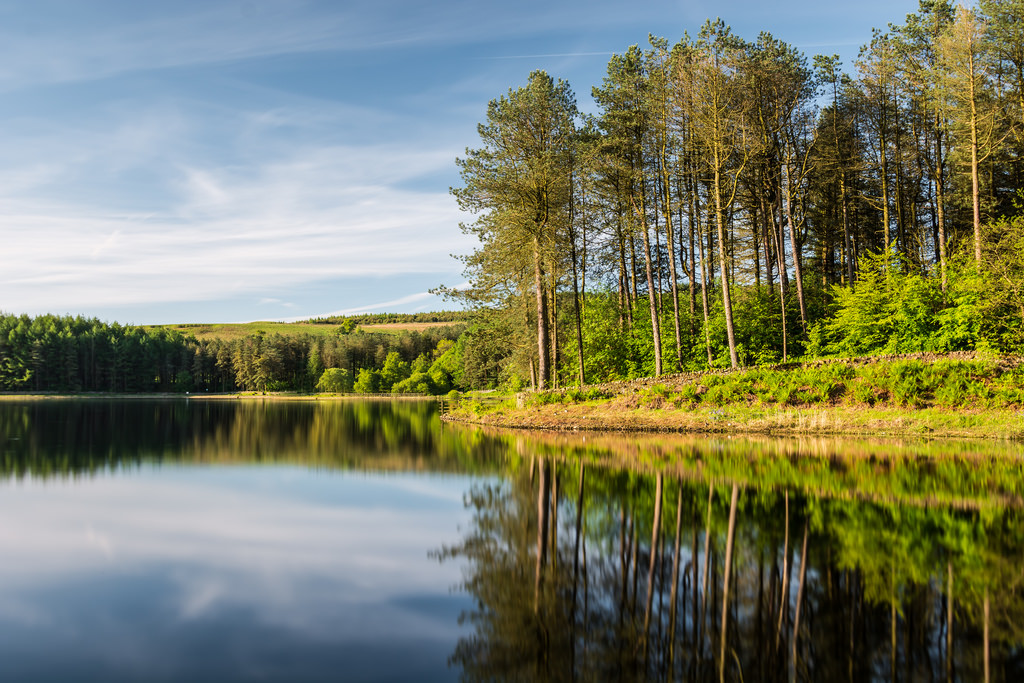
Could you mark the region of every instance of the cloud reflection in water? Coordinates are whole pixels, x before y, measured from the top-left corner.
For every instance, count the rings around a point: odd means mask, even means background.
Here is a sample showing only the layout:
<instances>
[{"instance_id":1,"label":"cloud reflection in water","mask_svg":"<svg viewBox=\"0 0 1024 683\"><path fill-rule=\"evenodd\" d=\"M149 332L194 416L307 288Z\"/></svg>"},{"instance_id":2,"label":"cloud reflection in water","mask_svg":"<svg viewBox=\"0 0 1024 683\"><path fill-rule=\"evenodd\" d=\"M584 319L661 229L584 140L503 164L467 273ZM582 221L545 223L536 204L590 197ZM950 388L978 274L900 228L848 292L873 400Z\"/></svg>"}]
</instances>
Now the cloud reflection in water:
<instances>
[{"instance_id":1,"label":"cloud reflection in water","mask_svg":"<svg viewBox=\"0 0 1024 683\"><path fill-rule=\"evenodd\" d=\"M426 553L454 540L467 517L460 498L469 485L467 477L321 472L292 467L145 467L140 470L101 475L88 479L8 482L0 495L0 678L94 677L94 681L195 677L241 680L282 676L294 681L338 678L454 679L445 662L461 632L456 620L467 599L448 590L459 581L461 567L433 562Z\"/></svg>"}]
</instances>

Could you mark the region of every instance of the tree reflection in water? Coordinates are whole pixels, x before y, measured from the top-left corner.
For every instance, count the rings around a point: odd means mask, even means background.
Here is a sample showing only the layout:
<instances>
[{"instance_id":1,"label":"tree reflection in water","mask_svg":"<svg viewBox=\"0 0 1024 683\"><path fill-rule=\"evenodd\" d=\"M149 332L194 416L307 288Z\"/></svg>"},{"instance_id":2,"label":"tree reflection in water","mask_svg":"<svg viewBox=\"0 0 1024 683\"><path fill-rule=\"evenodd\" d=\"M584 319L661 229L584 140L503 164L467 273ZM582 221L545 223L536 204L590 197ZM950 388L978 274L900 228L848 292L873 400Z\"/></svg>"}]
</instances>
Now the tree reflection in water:
<instances>
[{"instance_id":1,"label":"tree reflection in water","mask_svg":"<svg viewBox=\"0 0 1024 683\"><path fill-rule=\"evenodd\" d=\"M1024 475L1019 447L1000 443L636 437L515 434L442 425L429 402L52 401L7 402L0 411L0 474L8 478L80 477L101 470L155 463L292 463L318 468L487 474L466 496L474 521L459 544L437 554L467 562L464 586L477 607L465 616L474 631L460 641L451 658L466 679L758 681L791 680L1024 680Z\"/></svg>"},{"instance_id":2,"label":"tree reflection in water","mask_svg":"<svg viewBox=\"0 0 1024 683\"><path fill-rule=\"evenodd\" d=\"M460 641L452 657L466 680L674 680L695 681L1024 680L1024 590L1024 518L1020 504L1020 461L1008 447L1003 460L964 454L965 444L954 444L955 454L918 456L896 444L849 444L850 453L842 454L843 441L817 445L833 456L805 459L772 452L750 442L727 444L691 439L645 446L624 439L619 444L639 466L630 469L608 463L623 456L609 440L593 448L565 437L508 437L508 474L501 482L477 485L466 499L475 517L460 544L440 551L441 559L461 558L468 562L463 588L475 598L476 608L466 616L474 632ZM879 457L886 449L900 451L894 462ZM776 472L776 479L750 477L757 472Z\"/></svg>"}]
</instances>

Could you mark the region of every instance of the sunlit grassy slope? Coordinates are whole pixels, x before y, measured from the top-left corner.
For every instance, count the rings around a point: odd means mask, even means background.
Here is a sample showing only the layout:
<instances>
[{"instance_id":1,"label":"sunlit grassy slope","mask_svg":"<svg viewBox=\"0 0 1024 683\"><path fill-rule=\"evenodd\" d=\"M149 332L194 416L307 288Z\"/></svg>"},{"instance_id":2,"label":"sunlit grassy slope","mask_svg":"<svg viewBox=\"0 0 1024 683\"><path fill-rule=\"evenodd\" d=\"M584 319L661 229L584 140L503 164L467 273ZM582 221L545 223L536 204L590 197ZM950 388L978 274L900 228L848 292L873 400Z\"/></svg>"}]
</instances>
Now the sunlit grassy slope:
<instances>
[{"instance_id":1,"label":"sunlit grassy slope","mask_svg":"<svg viewBox=\"0 0 1024 683\"><path fill-rule=\"evenodd\" d=\"M383 322L363 322L361 317L348 319L332 319L328 321L277 322L273 321L260 321L244 323L216 323L212 324L192 323L149 326L175 330L200 340L217 338L229 341L256 334L272 335L277 334L285 336L312 335L330 336L358 329L366 332L389 333L397 334L425 330L430 328L445 327L463 324L460 320L444 321L425 321L412 319Z\"/></svg>"}]
</instances>

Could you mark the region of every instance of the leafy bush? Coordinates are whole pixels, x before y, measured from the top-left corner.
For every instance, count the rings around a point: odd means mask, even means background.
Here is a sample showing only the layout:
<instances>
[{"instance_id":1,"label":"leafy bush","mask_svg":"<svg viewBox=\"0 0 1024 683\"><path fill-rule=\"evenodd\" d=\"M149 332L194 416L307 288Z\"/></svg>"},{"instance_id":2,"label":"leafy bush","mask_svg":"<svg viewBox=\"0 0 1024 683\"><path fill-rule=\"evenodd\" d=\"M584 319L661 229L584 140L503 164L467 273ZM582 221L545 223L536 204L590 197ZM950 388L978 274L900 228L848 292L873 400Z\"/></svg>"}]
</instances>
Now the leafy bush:
<instances>
[{"instance_id":1,"label":"leafy bush","mask_svg":"<svg viewBox=\"0 0 1024 683\"><path fill-rule=\"evenodd\" d=\"M565 397L561 392L555 391L544 391L533 394L528 401L529 405L536 406L540 406L556 404L561 404L565 401Z\"/></svg>"},{"instance_id":2,"label":"leafy bush","mask_svg":"<svg viewBox=\"0 0 1024 683\"><path fill-rule=\"evenodd\" d=\"M832 289L834 302L832 315L812 328L808 350L812 356L853 356L931 351L944 352L975 349L984 345L980 330L981 290L979 276L972 264L961 261L953 265L955 276L949 278L947 292L943 293L939 278L927 276L898 256L890 254L867 254L862 259L857 281L853 287L837 286Z\"/></svg>"},{"instance_id":3,"label":"leafy bush","mask_svg":"<svg viewBox=\"0 0 1024 683\"><path fill-rule=\"evenodd\" d=\"M674 403L677 407L681 407L684 403L692 406L700 402L701 398L698 385L689 383L682 386L675 395L674 399Z\"/></svg>"},{"instance_id":4,"label":"leafy bush","mask_svg":"<svg viewBox=\"0 0 1024 683\"><path fill-rule=\"evenodd\" d=\"M854 398L857 402L869 405L874 405L880 398L879 393L875 386L865 378L862 379L852 384L852 393Z\"/></svg>"},{"instance_id":5,"label":"leafy bush","mask_svg":"<svg viewBox=\"0 0 1024 683\"><path fill-rule=\"evenodd\" d=\"M391 391L396 394L407 393L434 395L441 393L437 385L429 373L420 371L422 372L416 372L406 379L400 381L393 385Z\"/></svg>"},{"instance_id":6,"label":"leafy bush","mask_svg":"<svg viewBox=\"0 0 1024 683\"><path fill-rule=\"evenodd\" d=\"M317 390L324 393L342 393L350 390L352 385L350 373L347 370L339 368L329 368L324 370L316 384Z\"/></svg>"},{"instance_id":7,"label":"leafy bush","mask_svg":"<svg viewBox=\"0 0 1024 683\"><path fill-rule=\"evenodd\" d=\"M359 372L354 384L353 389L356 393L378 393L381 389L381 381L380 374L376 371L366 368L362 368Z\"/></svg>"}]
</instances>

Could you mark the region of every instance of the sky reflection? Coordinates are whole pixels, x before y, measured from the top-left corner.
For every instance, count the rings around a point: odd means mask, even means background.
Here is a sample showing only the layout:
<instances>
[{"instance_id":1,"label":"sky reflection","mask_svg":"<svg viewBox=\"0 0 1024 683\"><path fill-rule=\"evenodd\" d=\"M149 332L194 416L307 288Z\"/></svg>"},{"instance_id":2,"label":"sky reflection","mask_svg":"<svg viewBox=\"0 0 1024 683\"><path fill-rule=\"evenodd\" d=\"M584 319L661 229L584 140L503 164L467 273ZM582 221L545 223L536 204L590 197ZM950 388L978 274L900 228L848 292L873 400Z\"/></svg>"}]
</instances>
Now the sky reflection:
<instances>
[{"instance_id":1,"label":"sky reflection","mask_svg":"<svg viewBox=\"0 0 1024 683\"><path fill-rule=\"evenodd\" d=\"M2 680L162 680L256 680L275 677L291 680L444 680L456 678L445 662L460 634L458 615L470 602L449 590L459 581L462 567L429 559L428 552L456 540L468 517L461 500L470 478L454 476L317 472L297 467L150 467L71 481L25 479L0 485L0 663Z\"/></svg>"}]
</instances>

